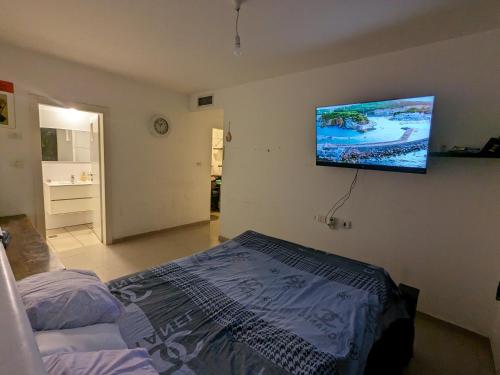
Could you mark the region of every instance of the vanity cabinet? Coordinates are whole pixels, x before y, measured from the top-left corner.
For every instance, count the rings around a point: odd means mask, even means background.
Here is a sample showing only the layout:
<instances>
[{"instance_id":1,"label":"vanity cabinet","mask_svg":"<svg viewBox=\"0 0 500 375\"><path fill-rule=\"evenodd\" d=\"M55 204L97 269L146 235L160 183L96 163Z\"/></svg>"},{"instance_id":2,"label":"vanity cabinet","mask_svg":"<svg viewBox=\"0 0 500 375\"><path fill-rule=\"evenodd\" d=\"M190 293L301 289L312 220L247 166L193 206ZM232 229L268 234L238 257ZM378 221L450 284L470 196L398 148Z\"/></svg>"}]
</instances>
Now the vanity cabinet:
<instances>
[{"instance_id":1,"label":"vanity cabinet","mask_svg":"<svg viewBox=\"0 0 500 375\"><path fill-rule=\"evenodd\" d=\"M59 214L79 212L88 211L92 211L92 184L88 183L80 184L77 183L64 185L60 184L44 183L44 189L45 209L48 214Z\"/></svg>"}]
</instances>

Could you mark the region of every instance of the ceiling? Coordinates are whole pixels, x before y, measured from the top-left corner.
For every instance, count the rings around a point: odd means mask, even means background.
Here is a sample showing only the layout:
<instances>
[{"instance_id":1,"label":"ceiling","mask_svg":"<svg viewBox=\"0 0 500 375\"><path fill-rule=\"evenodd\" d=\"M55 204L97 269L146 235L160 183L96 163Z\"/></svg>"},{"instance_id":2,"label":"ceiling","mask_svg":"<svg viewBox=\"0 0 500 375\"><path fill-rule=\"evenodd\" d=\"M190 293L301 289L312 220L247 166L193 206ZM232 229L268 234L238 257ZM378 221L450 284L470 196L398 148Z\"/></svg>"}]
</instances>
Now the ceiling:
<instances>
[{"instance_id":1,"label":"ceiling","mask_svg":"<svg viewBox=\"0 0 500 375\"><path fill-rule=\"evenodd\" d=\"M185 93L199 92L360 58L500 27L500 1L496 0L246 0L241 8L240 31L243 54L240 58L233 55L235 11L230 0L0 0L2 19L0 23L0 40L65 59L157 84Z\"/></svg>"}]
</instances>

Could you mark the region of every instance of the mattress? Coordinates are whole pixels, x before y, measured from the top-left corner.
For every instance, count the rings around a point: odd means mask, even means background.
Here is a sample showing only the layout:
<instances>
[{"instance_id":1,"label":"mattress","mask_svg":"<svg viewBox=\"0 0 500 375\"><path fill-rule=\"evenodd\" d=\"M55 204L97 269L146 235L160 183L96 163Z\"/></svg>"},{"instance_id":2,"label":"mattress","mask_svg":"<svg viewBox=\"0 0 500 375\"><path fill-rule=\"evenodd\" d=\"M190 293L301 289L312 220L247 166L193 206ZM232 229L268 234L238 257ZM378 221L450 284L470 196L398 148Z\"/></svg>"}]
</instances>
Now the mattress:
<instances>
[{"instance_id":1,"label":"mattress","mask_svg":"<svg viewBox=\"0 0 500 375\"><path fill-rule=\"evenodd\" d=\"M122 335L129 348L142 347L149 351L159 374L363 374L371 347L393 321L408 317L398 289L386 271L379 267L305 247L252 231L248 231L209 250L109 282L110 291L126 305L126 313L119 322Z\"/></svg>"}]
</instances>

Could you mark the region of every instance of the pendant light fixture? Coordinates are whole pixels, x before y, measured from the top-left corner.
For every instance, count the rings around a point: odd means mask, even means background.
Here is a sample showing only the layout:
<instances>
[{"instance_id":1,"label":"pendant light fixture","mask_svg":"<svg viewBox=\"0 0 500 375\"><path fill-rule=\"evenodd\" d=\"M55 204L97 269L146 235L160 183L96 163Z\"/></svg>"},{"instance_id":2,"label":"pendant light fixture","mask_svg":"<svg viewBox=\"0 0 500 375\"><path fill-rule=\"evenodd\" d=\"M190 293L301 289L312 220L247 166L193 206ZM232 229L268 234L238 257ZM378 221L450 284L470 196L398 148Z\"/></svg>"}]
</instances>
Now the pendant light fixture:
<instances>
[{"instance_id":1,"label":"pendant light fixture","mask_svg":"<svg viewBox=\"0 0 500 375\"><path fill-rule=\"evenodd\" d=\"M238 28L240 10L242 2L244 1L240 0L233 0L234 4L234 8L236 12L235 32L235 36L234 47L233 52L235 56L241 56L242 53L241 48L241 41Z\"/></svg>"}]
</instances>

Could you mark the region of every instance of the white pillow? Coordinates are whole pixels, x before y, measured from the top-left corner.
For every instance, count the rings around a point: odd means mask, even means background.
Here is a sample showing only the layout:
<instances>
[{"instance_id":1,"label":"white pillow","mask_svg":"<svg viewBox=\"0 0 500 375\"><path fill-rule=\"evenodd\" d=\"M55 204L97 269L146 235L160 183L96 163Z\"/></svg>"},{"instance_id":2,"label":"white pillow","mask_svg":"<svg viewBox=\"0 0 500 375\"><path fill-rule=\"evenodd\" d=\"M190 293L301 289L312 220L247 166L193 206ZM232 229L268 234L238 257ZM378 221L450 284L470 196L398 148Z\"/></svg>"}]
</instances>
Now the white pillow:
<instances>
[{"instance_id":1,"label":"white pillow","mask_svg":"<svg viewBox=\"0 0 500 375\"><path fill-rule=\"evenodd\" d=\"M103 323L84 327L68 329L58 330L40 331L34 332L35 338L41 354L43 356L60 353L77 352L87 352L105 350L112 350L127 349L127 346L123 340L117 324Z\"/></svg>"},{"instance_id":2,"label":"white pillow","mask_svg":"<svg viewBox=\"0 0 500 375\"><path fill-rule=\"evenodd\" d=\"M17 286L26 309L27 315L34 330L68 329L81 327L101 323L115 323L124 311L124 306L110 292L106 285L100 281L96 274L90 271L76 270L62 270L37 274L18 281Z\"/></svg>"}]
</instances>

